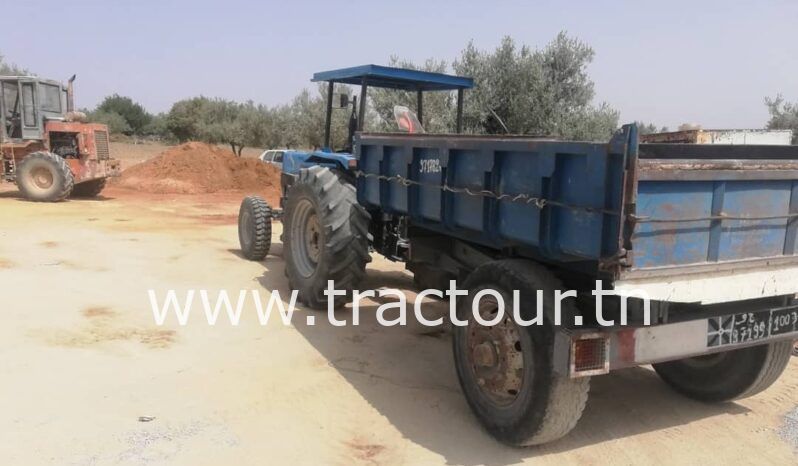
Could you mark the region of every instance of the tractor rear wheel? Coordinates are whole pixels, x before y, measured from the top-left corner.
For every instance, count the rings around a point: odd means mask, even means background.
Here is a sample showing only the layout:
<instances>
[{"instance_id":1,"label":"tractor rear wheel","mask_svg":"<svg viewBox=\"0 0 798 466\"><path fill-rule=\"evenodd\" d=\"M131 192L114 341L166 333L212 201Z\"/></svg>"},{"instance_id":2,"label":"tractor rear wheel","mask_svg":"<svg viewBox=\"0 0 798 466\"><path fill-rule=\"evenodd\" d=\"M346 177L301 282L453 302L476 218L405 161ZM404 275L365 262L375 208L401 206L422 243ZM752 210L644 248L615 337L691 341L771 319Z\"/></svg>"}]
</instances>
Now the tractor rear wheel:
<instances>
[{"instance_id":1,"label":"tractor rear wheel","mask_svg":"<svg viewBox=\"0 0 798 466\"><path fill-rule=\"evenodd\" d=\"M314 309L326 309L328 297L324 295L328 280L332 280L336 289L347 293L334 298L333 308L338 308L346 304L354 289L364 277L366 264L370 261L368 242L369 215L357 202L355 188L327 167L315 166L300 171L299 177L288 192L284 218L284 256L286 263L286 272L290 288L298 291L298 299Z\"/></svg>"},{"instance_id":2,"label":"tractor rear wheel","mask_svg":"<svg viewBox=\"0 0 798 466\"><path fill-rule=\"evenodd\" d=\"M105 178L99 178L101 179L96 179L79 183L75 185L71 193L71 197L82 198L90 198L97 197L102 192L106 185L107 179Z\"/></svg>"},{"instance_id":3,"label":"tractor rear wheel","mask_svg":"<svg viewBox=\"0 0 798 466\"><path fill-rule=\"evenodd\" d=\"M74 177L69 167L63 158L55 154L47 152L34 152L25 157L21 162L17 171L16 182L21 192L26 199L38 202L55 202L64 200L70 195L74 186Z\"/></svg>"}]
</instances>

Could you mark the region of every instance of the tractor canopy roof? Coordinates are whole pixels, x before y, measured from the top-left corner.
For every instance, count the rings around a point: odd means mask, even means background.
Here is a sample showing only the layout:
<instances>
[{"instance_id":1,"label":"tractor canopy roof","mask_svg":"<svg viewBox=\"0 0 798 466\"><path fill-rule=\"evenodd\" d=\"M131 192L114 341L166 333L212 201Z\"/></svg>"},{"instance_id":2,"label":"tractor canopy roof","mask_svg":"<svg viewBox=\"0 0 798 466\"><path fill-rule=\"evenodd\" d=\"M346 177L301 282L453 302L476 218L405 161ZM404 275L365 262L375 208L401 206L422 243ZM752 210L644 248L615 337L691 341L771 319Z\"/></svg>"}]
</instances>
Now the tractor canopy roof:
<instances>
[{"instance_id":1,"label":"tractor canopy roof","mask_svg":"<svg viewBox=\"0 0 798 466\"><path fill-rule=\"evenodd\" d=\"M331 82L358 85L365 84L372 87L379 87L411 91L441 91L467 89L474 87L474 82L472 78L422 71L369 64L360 66L320 72L313 74L312 82Z\"/></svg>"}]
</instances>

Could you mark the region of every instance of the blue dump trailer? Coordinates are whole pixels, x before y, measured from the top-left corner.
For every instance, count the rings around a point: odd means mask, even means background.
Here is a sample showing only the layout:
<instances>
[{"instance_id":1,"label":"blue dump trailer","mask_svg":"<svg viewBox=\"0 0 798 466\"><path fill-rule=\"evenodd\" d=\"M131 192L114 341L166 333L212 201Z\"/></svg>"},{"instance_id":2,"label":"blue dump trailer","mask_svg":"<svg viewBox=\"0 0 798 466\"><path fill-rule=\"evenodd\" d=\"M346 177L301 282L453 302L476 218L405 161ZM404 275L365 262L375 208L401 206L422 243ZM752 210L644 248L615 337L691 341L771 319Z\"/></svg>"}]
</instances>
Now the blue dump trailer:
<instances>
[{"instance_id":1,"label":"blue dump trailer","mask_svg":"<svg viewBox=\"0 0 798 466\"><path fill-rule=\"evenodd\" d=\"M335 153L328 149L301 154L283 174L283 254L290 286L308 307L326 309L327 280L348 293L331 301L332 307L344 306L361 283L372 252L406 264L420 289L447 290L452 279L466 294L458 299L452 327L454 360L465 397L478 419L495 438L513 445L533 445L555 440L572 430L587 401L590 377L622 368L650 364L669 386L689 397L712 403L748 397L769 387L787 367L798 330L798 146L640 144L636 126L627 124L607 143L576 142L518 136L493 136L366 133L353 105L353 153ZM424 91L458 91L457 131L461 126L464 91L474 84L467 78L370 66L319 73L316 79L329 82L327 145L334 83L361 85L361 116L368 85L418 92L418 119L422 121ZM241 205L239 234L244 255L257 261L269 253L271 208L263 200L250 196ZM506 302L507 318L492 321ZM543 318L532 325L521 324L539 315ZM520 315L508 313L517 302Z\"/></svg>"}]
</instances>

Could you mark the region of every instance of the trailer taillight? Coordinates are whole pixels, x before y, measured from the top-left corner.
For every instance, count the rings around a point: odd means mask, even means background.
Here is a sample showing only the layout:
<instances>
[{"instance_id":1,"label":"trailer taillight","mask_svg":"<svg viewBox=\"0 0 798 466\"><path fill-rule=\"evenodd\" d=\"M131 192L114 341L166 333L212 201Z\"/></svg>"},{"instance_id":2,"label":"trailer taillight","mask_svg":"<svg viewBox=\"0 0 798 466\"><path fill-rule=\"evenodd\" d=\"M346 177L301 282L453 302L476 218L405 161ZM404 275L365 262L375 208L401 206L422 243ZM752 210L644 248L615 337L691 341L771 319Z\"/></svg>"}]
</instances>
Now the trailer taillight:
<instances>
[{"instance_id":1,"label":"trailer taillight","mask_svg":"<svg viewBox=\"0 0 798 466\"><path fill-rule=\"evenodd\" d=\"M572 340L570 372L572 377L576 377L605 374L609 372L609 337L601 335L583 335L576 339Z\"/></svg>"}]
</instances>

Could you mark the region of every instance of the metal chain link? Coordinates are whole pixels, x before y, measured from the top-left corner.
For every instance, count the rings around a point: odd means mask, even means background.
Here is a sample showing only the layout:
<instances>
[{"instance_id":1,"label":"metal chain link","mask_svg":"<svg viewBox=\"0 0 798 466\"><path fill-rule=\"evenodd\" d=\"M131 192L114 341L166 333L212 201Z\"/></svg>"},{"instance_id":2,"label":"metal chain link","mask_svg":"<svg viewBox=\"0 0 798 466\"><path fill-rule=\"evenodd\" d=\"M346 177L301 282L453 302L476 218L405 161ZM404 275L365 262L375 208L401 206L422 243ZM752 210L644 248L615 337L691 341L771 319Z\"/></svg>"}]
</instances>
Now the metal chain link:
<instances>
[{"instance_id":1,"label":"metal chain link","mask_svg":"<svg viewBox=\"0 0 798 466\"><path fill-rule=\"evenodd\" d=\"M620 216L619 212L606 209L587 206L579 206L534 196L529 194L501 194L486 190L473 190L469 188L461 187L454 187L447 184L440 185L429 183L424 183L407 178L400 175L394 175L390 176L368 173L358 170L354 172L356 177L371 178L389 182L395 182L404 187L417 186L439 189L443 191L458 194L464 194L472 196L489 198L501 201L507 201L536 206L540 211L548 205L589 212Z\"/></svg>"},{"instance_id":2,"label":"metal chain link","mask_svg":"<svg viewBox=\"0 0 798 466\"><path fill-rule=\"evenodd\" d=\"M454 187L447 184L440 185L419 182L399 175L388 176L369 173L357 170L354 176L365 178L373 178L389 182L395 182L404 187L415 186L433 188L452 193L483 197L498 200L533 205L540 210L550 205L575 210L579 210L594 213L599 213L616 216L620 216L620 212L601 208L574 205L538 197L528 194L500 194L487 190L473 190L469 188ZM628 214L629 219L636 223L684 223L701 221L726 220L739 220L748 221L786 219L790 221L798 217L798 213L791 213L784 215L754 217L719 215L699 218L667 219L639 216Z\"/></svg>"}]
</instances>

